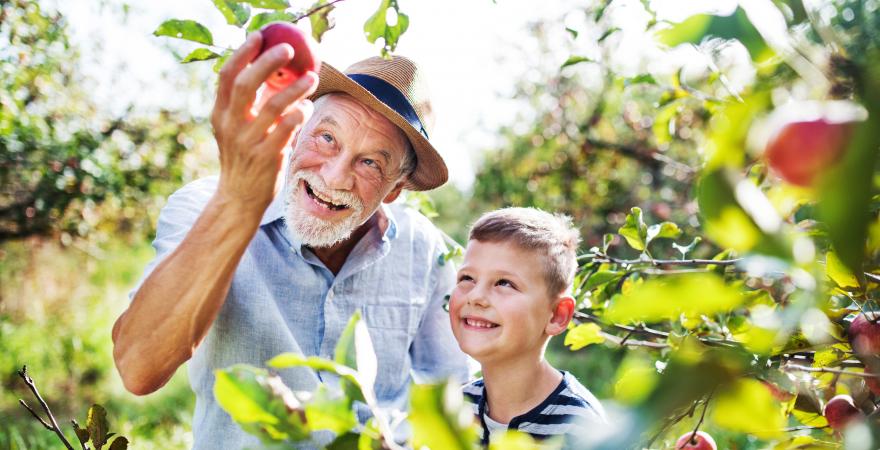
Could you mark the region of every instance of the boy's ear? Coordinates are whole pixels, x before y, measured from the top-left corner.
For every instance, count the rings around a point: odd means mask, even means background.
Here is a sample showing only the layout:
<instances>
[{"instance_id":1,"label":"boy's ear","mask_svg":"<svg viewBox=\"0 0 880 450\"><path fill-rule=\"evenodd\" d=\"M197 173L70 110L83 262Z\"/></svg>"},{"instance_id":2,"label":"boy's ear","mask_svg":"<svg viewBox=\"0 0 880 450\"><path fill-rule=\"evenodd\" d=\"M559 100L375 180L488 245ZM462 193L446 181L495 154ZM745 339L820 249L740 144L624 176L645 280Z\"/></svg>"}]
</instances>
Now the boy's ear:
<instances>
[{"instance_id":1,"label":"boy's ear","mask_svg":"<svg viewBox=\"0 0 880 450\"><path fill-rule=\"evenodd\" d=\"M559 335L567 329L569 323L573 317L575 302L573 298L569 296L563 296L558 299L555 306L550 320L545 329L548 335L552 336Z\"/></svg>"}]
</instances>

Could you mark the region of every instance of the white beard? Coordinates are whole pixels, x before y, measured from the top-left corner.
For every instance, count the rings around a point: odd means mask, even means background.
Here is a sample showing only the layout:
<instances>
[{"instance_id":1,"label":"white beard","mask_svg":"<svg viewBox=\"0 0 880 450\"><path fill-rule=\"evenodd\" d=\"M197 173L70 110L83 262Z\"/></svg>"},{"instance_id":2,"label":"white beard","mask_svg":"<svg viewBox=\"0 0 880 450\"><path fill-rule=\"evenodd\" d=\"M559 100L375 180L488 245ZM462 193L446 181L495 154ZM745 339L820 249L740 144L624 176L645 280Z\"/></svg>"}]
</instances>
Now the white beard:
<instances>
[{"instance_id":1,"label":"white beard","mask_svg":"<svg viewBox=\"0 0 880 450\"><path fill-rule=\"evenodd\" d=\"M358 197L347 191L334 190L327 188L322 179L315 172L300 170L295 173L290 173L289 178L284 188L284 218L288 231L294 239L299 241L304 245L314 248L330 247L350 237L352 232L366 220L362 216L365 207ZM322 198L328 199L333 203L339 205L347 205L350 211L349 215L339 222L326 221L312 216L304 211L300 211L297 206L297 196L309 194L299 191L304 191L303 180L310 185L313 192L319 193Z\"/></svg>"}]
</instances>

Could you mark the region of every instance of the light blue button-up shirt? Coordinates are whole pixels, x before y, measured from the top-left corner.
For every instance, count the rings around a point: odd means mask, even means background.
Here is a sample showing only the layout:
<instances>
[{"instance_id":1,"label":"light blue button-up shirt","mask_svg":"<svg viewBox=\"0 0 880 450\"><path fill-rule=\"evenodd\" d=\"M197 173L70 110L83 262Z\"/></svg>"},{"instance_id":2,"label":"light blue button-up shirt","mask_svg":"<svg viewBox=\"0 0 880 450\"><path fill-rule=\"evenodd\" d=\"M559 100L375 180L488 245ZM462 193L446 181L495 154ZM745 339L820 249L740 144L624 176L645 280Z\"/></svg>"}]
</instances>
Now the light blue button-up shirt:
<instances>
[{"instance_id":1,"label":"light blue button-up shirt","mask_svg":"<svg viewBox=\"0 0 880 450\"><path fill-rule=\"evenodd\" d=\"M197 398L193 421L194 450L260 448L259 439L241 431L213 397L214 370L240 363L261 366L275 355L286 352L331 358L338 339L353 313L361 310L379 359L375 390L381 406L406 410L409 384L453 375L464 381L467 376L466 358L460 350L451 332L448 315L443 308L444 298L453 288L455 272L450 264L440 265L437 258L447 250L442 233L417 211L402 204L381 205L389 223L384 233L376 228L367 233L353 249L339 273L335 275L306 247L292 240L283 219L282 197L278 194L265 213L258 230L239 263L227 298L209 332L188 363L190 381ZM218 179L211 177L190 183L172 195L161 212L153 245L157 255L145 271L144 278L182 241L215 191ZM280 371L283 379L292 390L313 390L320 381L334 382L308 369L297 368Z\"/></svg>"}]
</instances>

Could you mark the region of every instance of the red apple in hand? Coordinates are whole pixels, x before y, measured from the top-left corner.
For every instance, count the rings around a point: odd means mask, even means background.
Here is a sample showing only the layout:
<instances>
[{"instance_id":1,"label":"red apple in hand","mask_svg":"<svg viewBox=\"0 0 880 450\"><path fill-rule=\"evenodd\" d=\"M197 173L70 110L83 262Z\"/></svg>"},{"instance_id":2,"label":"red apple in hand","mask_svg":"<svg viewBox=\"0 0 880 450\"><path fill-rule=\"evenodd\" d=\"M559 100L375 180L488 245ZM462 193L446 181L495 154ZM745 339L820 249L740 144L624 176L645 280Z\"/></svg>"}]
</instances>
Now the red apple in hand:
<instances>
[{"instance_id":1,"label":"red apple in hand","mask_svg":"<svg viewBox=\"0 0 880 450\"><path fill-rule=\"evenodd\" d=\"M824 407L823 414L831 427L836 431L841 431L853 420L857 419L862 416L862 412L855 406L852 397L848 395L837 395L828 401Z\"/></svg>"},{"instance_id":2,"label":"red apple in hand","mask_svg":"<svg viewBox=\"0 0 880 450\"><path fill-rule=\"evenodd\" d=\"M276 45L286 43L293 47L294 55L289 64L279 69L266 80L267 84L276 91L284 88L308 71L319 71L321 63L316 51L317 45L310 36L290 23L282 22L276 22L265 25L261 30L262 42L261 54Z\"/></svg>"},{"instance_id":3,"label":"red apple in hand","mask_svg":"<svg viewBox=\"0 0 880 450\"><path fill-rule=\"evenodd\" d=\"M676 442L675 449L707 450L717 450L717 446L713 438L708 433L701 431L697 431L696 434L689 432L681 436ZM691 438L693 434L693 440Z\"/></svg>"}]
</instances>

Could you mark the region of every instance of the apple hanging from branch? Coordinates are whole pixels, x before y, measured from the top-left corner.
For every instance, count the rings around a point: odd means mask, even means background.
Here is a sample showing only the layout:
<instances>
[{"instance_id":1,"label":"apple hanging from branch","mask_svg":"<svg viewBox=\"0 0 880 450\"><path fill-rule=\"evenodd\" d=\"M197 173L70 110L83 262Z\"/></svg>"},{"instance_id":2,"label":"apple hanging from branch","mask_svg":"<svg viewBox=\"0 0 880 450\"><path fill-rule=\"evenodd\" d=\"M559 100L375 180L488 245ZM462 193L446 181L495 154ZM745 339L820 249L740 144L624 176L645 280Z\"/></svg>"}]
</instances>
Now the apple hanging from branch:
<instances>
[{"instance_id":1,"label":"apple hanging from branch","mask_svg":"<svg viewBox=\"0 0 880 450\"><path fill-rule=\"evenodd\" d=\"M766 135L764 155L768 165L773 172L790 184L806 187L813 186L829 168L843 158L857 124L866 118L866 112L859 105L845 101L828 101L826 102L794 102L778 108L771 114L763 131Z\"/></svg>"},{"instance_id":2,"label":"apple hanging from branch","mask_svg":"<svg viewBox=\"0 0 880 450\"><path fill-rule=\"evenodd\" d=\"M697 433L689 432L681 436L676 442L675 449L700 450L717 450L717 446L711 435L703 431L697 431Z\"/></svg>"},{"instance_id":3,"label":"apple hanging from branch","mask_svg":"<svg viewBox=\"0 0 880 450\"><path fill-rule=\"evenodd\" d=\"M851 422L863 416L862 412L856 407L852 397L848 395L843 394L835 396L828 401L823 410L823 414L828 422L829 426L836 431L841 432Z\"/></svg>"}]
</instances>

